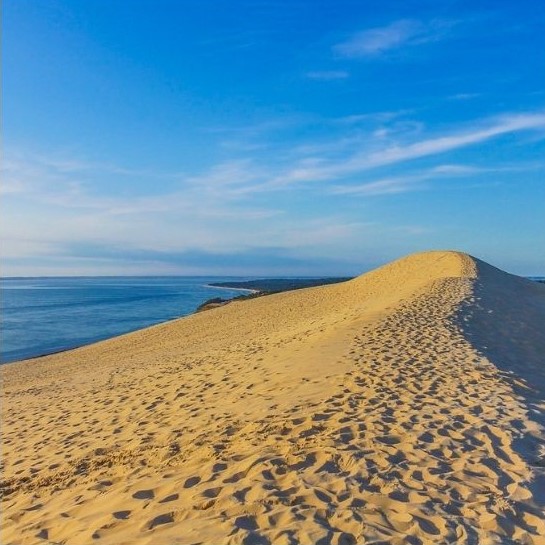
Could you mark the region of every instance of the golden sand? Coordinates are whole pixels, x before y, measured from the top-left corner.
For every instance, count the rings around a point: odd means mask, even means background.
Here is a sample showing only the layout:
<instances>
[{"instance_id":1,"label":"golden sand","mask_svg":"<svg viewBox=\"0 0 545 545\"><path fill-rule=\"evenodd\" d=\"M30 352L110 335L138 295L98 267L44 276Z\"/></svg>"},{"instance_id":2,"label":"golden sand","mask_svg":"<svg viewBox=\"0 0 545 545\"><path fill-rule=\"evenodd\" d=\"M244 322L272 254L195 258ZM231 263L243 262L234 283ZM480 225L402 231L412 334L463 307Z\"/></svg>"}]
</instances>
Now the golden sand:
<instances>
[{"instance_id":1,"label":"golden sand","mask_svg":"<svg viewBox=\"0 0 545 545\"><path fill-rule=\"evenodd\" d=\"M58 355L2 366L3 390L2 417L4 491L1 543L5 544L64 543L71 545L108 544L319 544L388 543L545 544L545 468L543 438L545 367L545 287L503 272L457 251L414 254L346 283L285 293L239 302Z\"/></svg>"}]
</instances>

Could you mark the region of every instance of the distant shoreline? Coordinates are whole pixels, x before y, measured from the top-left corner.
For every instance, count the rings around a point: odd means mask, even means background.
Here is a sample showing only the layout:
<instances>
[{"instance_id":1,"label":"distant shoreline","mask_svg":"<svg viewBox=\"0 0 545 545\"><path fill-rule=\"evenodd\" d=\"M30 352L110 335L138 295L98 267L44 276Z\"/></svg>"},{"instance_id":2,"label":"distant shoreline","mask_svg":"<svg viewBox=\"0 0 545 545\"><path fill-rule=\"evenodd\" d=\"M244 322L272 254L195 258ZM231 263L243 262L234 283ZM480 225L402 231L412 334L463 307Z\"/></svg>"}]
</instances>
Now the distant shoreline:
<instances>
[{"instance_id":1,"label":"distant shoreline","mask_svg":"<svg viewBox=\"0 0 545 545\"><path fill-rule=\"evenodd\" d=\"M208 288L221 289L225 290L242 291L254 293L260 293L262 290L246 288L232 287L224 286L220 286L212 284L205 284L204 286Z\"/></svg>"}]
</instances>

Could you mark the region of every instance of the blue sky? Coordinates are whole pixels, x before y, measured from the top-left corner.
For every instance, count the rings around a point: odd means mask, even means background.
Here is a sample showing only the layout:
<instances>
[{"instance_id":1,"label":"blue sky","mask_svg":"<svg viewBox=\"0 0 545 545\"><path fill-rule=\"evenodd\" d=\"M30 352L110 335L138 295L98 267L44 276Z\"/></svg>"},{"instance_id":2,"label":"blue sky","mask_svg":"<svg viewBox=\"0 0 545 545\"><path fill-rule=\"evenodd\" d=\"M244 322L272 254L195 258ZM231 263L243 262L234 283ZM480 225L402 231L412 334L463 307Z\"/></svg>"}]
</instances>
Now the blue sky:
<instances>
[{"instance_id":1,"label":"blue sky","mask_svg":"<svg viewBox=\"0 0 545 545\"><path fill-rule=\"evenodd\" d=\"M2 183L2 275L204 274L293 275L357 274L411 252L438 248L463 250L517 274L545 274L545 5L540 0L342 1L62 0L3 0L4 152Z\"/></svg>"}]
</instances>

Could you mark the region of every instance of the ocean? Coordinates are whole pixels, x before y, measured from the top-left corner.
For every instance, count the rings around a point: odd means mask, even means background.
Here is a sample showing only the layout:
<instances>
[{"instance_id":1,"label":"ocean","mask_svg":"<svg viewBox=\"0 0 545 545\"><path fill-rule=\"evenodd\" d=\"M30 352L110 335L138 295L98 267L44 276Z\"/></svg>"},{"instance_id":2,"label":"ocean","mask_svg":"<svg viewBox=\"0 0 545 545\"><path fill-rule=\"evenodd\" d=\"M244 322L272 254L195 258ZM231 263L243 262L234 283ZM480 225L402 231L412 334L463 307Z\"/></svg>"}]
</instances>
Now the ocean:
<instances>
[{"instance_id":1,"label":"ocean","mask_svg":"<svg viewBox=\"0 0 545 545\"><path fill-rule=\"evenodd\" d=\"M4 363L52 353L84 345L193 313L200 304L212 297L233 298L246 292L240 290L222 289L207 286L208 282L243 280L250 280L254 278L230 277L63 277L49 278L2 278L0 282L2 315L0 362Z\"/></svg>"}]
</instances>

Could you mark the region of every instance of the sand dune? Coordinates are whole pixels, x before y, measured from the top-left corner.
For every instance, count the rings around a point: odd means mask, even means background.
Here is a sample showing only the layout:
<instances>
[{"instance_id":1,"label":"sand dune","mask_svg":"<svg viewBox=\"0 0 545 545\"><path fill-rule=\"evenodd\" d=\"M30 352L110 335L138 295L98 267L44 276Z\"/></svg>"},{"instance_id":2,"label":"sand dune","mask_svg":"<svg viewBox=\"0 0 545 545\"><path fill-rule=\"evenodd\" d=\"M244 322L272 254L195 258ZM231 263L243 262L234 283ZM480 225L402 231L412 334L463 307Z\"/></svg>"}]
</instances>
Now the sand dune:
<instances>
[{"instance_id":1,"label":"sand dune","mask_svg":"<svg viewBox=\"0 0 545 545\"><path fill-rule=\"evenodd\" d=\"M467 255L454 252L429 252L411 255L346 283L285 293L237 303L65 353L2 367L3 389L2 419L4 492L1 542L6 544L63 543L72 545L105 544L313 544L392 543L545 544L545 454L543 424L545 409L545 287L498 270Z\"/></svg>"}]
</instances>

